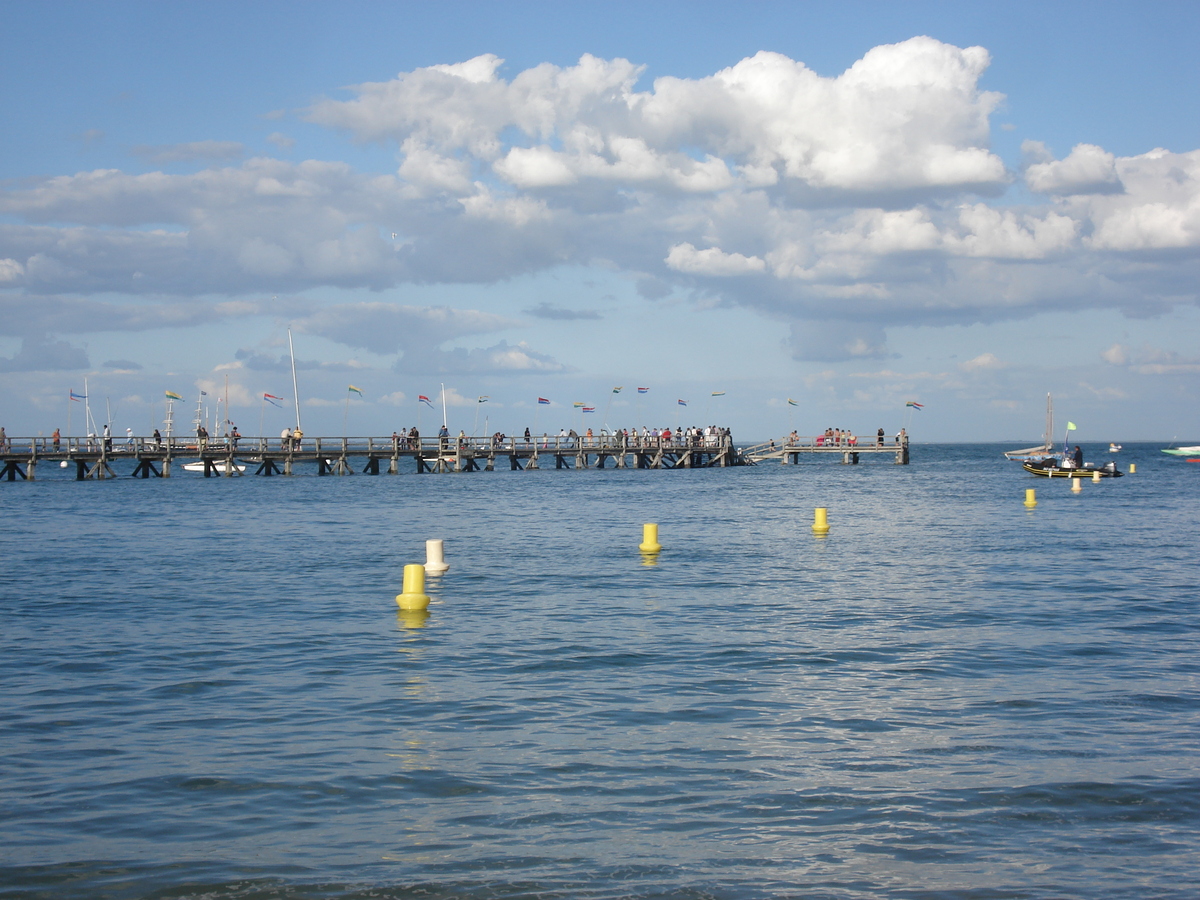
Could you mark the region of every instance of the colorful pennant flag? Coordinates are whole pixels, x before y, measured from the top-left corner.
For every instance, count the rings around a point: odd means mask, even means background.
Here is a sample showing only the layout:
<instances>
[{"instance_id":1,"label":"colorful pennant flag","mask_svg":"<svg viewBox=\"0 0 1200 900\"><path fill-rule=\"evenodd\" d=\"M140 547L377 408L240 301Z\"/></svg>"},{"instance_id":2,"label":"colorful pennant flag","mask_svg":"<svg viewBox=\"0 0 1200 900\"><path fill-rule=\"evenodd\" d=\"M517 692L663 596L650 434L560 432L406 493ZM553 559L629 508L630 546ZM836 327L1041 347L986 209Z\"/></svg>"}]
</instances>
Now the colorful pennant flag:
<instances>
[{"instance_id":1,"label":"colorful pennant flag","mask_svg":"<svg viewBox=\"0 0 1200 900\"><path fill-rule=\"evenodd\" d=\"M612 393L616 394L621 392L623 390L623 386L614 387Z\"/></svg>"},{"instance_id":2,"label":"colorful pennant flag","mask_svg":"<svg viewBox=\"0 0 1200 900\"><path fill-rule=\"evenodd\" d=\"M477 399L477 403L483 403L487 402L491 398L487 395L480 395Z\"/></svg>"},{"instance_id":3,"label":"colorful pennant flag","mask_svg":"<svg viewBox=\"0 0 1200 900\"><path fill-rule=\"evenodd\" d=\"M1067 426L1067 431L1073 430L1077 430L1077 426L1072 422L1068 421Z\"/></svg>"},{"instance_id":4,"label":"colorful pennant flag","mask_svg":"<svg viewBox=\"0 0 1200 900\"><path fill-rule=\"evenodd\" d=\"M596 408L594 407L589 407L585 406L581 408L583 413L594 413Z\"/></svg>"},{"instance_id":5,"label":"colorful pennant flag","mask_svg":"<svg viewBox=\"0 0 1200 900\"><path fill-rule=\"evenodd\" d=\"M422 395L418 395L418 401L424 403L432 408L433 405L429 397Z\"/></svg>"},{"instance_id":6,"label":"colorful pennant flag","mask_svg":"<svg viewBox=\"0 0 1200 900\"><path fill-rule=\"evenodd\" d=\"M585 405L581 402L574 402L573 405L574 408L581 408Z\"/></svg>"},{"instance_id":7,"label":"colorful pennant flag","mask_svg":"<svg viewBox=\"0 0 1200 900\"><path fill-rule=\"evenodd\" d=\"M686 407L688 405L687 401L680 399L678 400L677 401L678 405Z\"/></svg>"},{"instance_id":8,"label":"colorful pennant flag","mask_svg":"<svg viewBox=\"0 0 1200 900\"><path fill-rule=\"evenodd\" d=\"M639 394L643 394L648 393L649 389L648 387L639 387L638 386L637 391Z\"/></svg>"},{"instance_id":9,"label":"colorful pennant flag","mask_svg":"<svg viewBox=\"0 0 1200 900\"><path fill-rule=\"evenodd\" d=\"M906 403L906 407L918 409L918 410L923 409L923 404L914 401L910 401Z\"/></svg>"},{"instance_id":10,"label":"colorful pennant flag","mask_svg":"<svg viewBox=\"0 0 1200 900\"><path fill-rule=\"evenodd\" d=\"M72 389L69 393L70 400L77 401L82 401L87 399L86 395L78 395Z\"/></svg>"},{"instance_id":11,"label":"colorful pennant flag","mask_svg":"<svg viewBox=\"0 0 1200 900\"><path fill-rule=\"evenodd\" d=\"M268 393L264 393L263 398L265 401L269 402L274 406L278 408L282 408L281 403L276 401L282 401L283 398L272 395Z\"/></svg>"},{"instance_id":12,"label":"colorful pennant flag","mask_svg":"<svg viewBox=\"0 0 1200 900\"><path fill-rule=\"evenodd\" d=\"M715 391L713 392L712 392L711 396L716 397L722 396L726 395L724 391Z\"/></svg>"},{"instance_id":13,"label":"colorful pennant flag","mask_svg":"<svg viewBox=\"0 0 1200 900\"><path fill-rule=\"evenodd\" d=\"M362 390L352 385L348 385L348 392L354 392L362 396L363 394Z\"/></svg>"},{"instance_id":14,"label":"colorful pennant flag","mask_svg":"<svg viewBox=\"0 0 1200 900\"><path fill-rule=\"evenodd\" d=\"M788 397L787 402L790 406L798 407L799 403L796 401Z\"/></svg>"},{"instance_id":15,"label":"colorful pennant flag","mask_svg":"<svg viewBox=\"0 0 1200 900\"><path fill-rule=\"evenodd\" d=\"M549 405L551 401L546 398L538 397L537 402L542 405Z\"/></svg>"},{"instance_id":16,"label":"colorful pennant flag","mask_svg":"<svg viewBox=\"0 0 1200 900\"><path fill-rule=\"evenodd\" d=\"M182 396L170 390L165 390L165 398L173 400L183 400Z\"/></svg>"}]
</instances>

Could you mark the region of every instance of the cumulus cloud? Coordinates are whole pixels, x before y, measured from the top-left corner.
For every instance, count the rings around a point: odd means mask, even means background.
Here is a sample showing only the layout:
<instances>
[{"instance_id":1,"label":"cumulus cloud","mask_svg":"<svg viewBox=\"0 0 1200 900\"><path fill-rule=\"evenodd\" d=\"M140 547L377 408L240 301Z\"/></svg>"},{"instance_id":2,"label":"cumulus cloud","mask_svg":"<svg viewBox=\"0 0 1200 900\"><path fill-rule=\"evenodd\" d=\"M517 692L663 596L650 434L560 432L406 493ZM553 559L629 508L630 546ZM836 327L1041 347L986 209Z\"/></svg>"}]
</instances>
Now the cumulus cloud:
<instances>
[{"instance_id":1,"label":"cumulus cloud","mask_svg":"<svg viewBox=\"0 0 1200 900\"><path fill-rule=\"evenodd\" d=\"M748 257L739 253L727 253L716 247L698 250L691 244L686 242L671 247L665 261L670 268L683 273L716 276L731 276L762 272L766 267L765 261L755 256Z\"/></svg>"},{"instance_id":2,"label":"cumulus cloud","mask_svg":"<svg viewBox=\"0 0 1200 900\"><path fill-rule=\"evenodd\" d=\"M1119 343L1115 343L1102 351L1100 355L1103 360L1111 365L1118 366L1124 366L1129 364L1129 348Z\"/></svg>"},{"instance_id":3,"label":"cumulus cloud","mask_svg":"<svg viewBox=\"0 0 1200 900\"><path fill-rule=\"evenodd\" d=\"M1123 188L1116 166L1115 157L1097 145L1079 143L1065 159L1060 161L1052 158L1041 142L1027 141L1021 147L1026 156L1040 160L1027 166L1025 173L1025 180L1030 189L1038 192L1063 195L1070 194L1119 193Z\"/></svg>"},{"instance_id":4,"label":"cumulus cloud","mask_svg":"<svg viewBox=\"0 0 1200 900\"><path fill-rule=\"evenodd\" d=\"M977 356L972 359L960 364L960 368L965 371L970 372L993 370L1005 368L1006 364L990 352L986 352Z\"/></svg>"},{"instance_id":5,"label":"cumulus cloud","mask_svg":"<svg viewBox=\"0 0 1200 900\"><path fill-rule=\"evenodd\" d=\"M923 36L898 44L876 47L839 77L825 78L781 54L761 52L711 76L698 79L658 78L649 92L634 90L643 69L623 59L605 60L585 54L574 67L541 64L505 81L497 75L502 59L489 54L455 65L430 67L400 74L392 81L355 85L353 100L323 100L306 111L309 121L348 130L360 140L393 140L411 153L466 154L488 165L504 181L524 189L564 187L588 179L690 192L715 192L734 186L761 187L789 179L818 189L892 191L931 186L998 185L1007 179L1002 161L987 150L988 118L1002 96L978 89L978 80L991 60L983 47L960 49ZM507 146L508 131L521 133L522 142Z\"/></svg>"}]
</instances>

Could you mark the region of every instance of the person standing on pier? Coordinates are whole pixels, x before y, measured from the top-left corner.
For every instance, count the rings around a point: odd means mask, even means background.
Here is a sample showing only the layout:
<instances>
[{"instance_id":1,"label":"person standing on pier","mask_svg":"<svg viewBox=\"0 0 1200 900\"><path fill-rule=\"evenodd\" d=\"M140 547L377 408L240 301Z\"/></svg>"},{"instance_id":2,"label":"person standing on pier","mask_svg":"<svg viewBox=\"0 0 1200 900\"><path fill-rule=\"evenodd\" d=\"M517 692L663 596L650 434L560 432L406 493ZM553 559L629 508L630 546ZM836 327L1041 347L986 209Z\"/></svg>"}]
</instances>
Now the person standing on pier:
<instances>
[{"instance_id":1,"label":"person standing on pier","mask_svg":"<svg viewBox=\"0 0 1200 900\"><path fill-rule=\"evenodd\" d=\"M292 438L291 442L293 451L298 452L301 450L301 443L303 436L303 431L298 427L292 430Z\"/></svg>"},{"instance_id":2,"label":"person standing on pier","mask_svg":"<svg viewBox=\"0 0 1200 900\"><path fill-rule=\"evenodd\" d=\"M112 442L110 425L106 424L103 429L102 435L103 441L103 448L105 452L110 452L112 448Z\"/></svg>"},{"instance_id":3,"label":"person standing on pier","mask_svg":"<svg viewBox=\"0 0 1200 900\"><path fill-rule=\"evenodd\" d=\"M56 428L53 433L52 436L53 447L55 451L58 451L60 447L60 442L61 436L59 428Z\"/></svg>"},{"instance_id":4,"label":"person standing on pier","mask_svg":"<svg viewBox=\"0 0 1200 900\"><path fill-rule=\"evenodd\" d=\"M160 430L155 428L152 435L154 442L156 448L161 448L162 444L162 440Z\"/></svg>"},{"instance_id":5,"label":"person standing on pier","mask_svg":"<svg viewBox=\"0 0 1200 900\"><path fill-rule=\"evenodd\" d=\"M0 452L7 451L8 447L8 439L4 427L0 425Z\"/></svg>"},{"instance_id":6,"label":"person standing on pier","mask_svg":"<svg viewBox=\"0 0 1200 900\"><path fill-rule=\"evenodd\" d=\"M292 437L292 432L290 427L285 427L282 431L280 437L282 451L287 452L290 448Z\"/></svg>"},{"instance_id":7,"label":"person standing on pier","mask_svg":"<svg viewBox=\"0 0 1200 900\"><path fill-rule=\"evenodd\" d=\"M884 430L881 426L877 433L877 447L883 447L885 442L885 434Z\"/></svg>"}]
</instances>

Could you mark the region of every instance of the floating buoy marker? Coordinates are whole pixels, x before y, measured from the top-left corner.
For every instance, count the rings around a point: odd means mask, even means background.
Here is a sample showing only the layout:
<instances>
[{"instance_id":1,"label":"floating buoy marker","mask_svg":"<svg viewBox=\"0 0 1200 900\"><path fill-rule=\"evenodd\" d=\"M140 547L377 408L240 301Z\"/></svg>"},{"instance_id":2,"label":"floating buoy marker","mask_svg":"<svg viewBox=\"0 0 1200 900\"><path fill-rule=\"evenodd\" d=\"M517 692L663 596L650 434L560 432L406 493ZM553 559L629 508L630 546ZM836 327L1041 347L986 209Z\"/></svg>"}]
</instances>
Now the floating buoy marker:
<instances>
[{"instance_id":1,"label":"floating buoy marker","mask_svg":"<svg viewBox=\"0 0 1200 900\"><path fill-rule=\"evenodd\" d=\"M404 566L403 585L403 592L395 597L400 610L426 610L431 600L424 592L425 570L421 564L409 564Z\"/></svg>"},{"instance_id":2,"label":"floating buoy marker","mask_svg":"<svg viewBox=\"0 0 1200 900\"><path fill-rule=\"evenodd\" d=\"M1036 491L1032 488L1025 489L1025 495L1024 506L1031 509L1037 506Z\"/></svg>"},{"instance_id":3,"label":"floating buoy marker","mask_svg":"<svg viewBox=\"0 0 1200 900\"><path fill-rule=\"evenodd\" d=\"M1093 472L1092 481L1095 483L1099 483L1101 480L1101 475L1099 471Z\"/></svg>"},{"instance_id":4,"label":"floating buoy marker","mask_svg":"<svg viewBox=\"0 0 1200 900\"><path fill-rule=\"evenodd\" d=\"M427 558L424 567L425 573L429 575L439 575L444 573L450 568L444 560L444 541L440 539L431 539L426 541L426 550Z\"/></svg>"},{"instance_id":5,"label":"floating buoy marker","mask_svg":"<svg viewBox=\"0 0 1200 900\"><path fill-rule=\"evenodd\" d=\"M648 553L655 554L661 551L662 547L658 540L658 525L655 523L645 523L643 526L643 538L642 542L639 546L639 550L643 553Z\"/></svg>"},{"instance_id":6,"label":"floating buoy marker","mask_svg":"<svg viewBox=\"0 0 1200 900\"><path fill-rule=\"evenodd\" d=\"M1136 472L1136 464L1131 463L1128 470L1130 474L1135 474Z\"/></svg>"},{"instance_id":7,"label":"floating buoy marker","mask_svg":"<svg viewBox=\"0 0 1200 900\"><path fill-rule=\"evenodd\" d=\"M830 528L827 517L827 508L816 508L814 511L814 522L812 526L812 530L814 534L821 535L827 534Z\"/></svg>"},{"instance_id":8,"label":"floating buoy marker","mask_svg":"<svg viewBox=\"0 0 1200 900\"><path fill-rule=\"evenodd\" d=\"M1071 477L1071 491L1077 493L1082 491L1082 477Z\"/></svg>"}]
</instances>

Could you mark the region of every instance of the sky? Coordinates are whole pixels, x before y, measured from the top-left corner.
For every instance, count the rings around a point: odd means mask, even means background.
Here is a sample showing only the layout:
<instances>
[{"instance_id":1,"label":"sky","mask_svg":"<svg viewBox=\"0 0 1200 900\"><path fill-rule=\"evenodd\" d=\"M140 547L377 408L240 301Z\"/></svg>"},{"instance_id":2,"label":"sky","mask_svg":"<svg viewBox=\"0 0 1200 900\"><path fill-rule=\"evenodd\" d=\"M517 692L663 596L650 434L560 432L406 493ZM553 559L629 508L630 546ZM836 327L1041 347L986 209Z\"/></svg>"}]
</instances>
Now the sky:
<instances>
[{"instance_id":1,"label":"sky","mask_svg":"<svg viewBox=\"0 0 1200 900\"><path fill-rule=\"evenodd\" d=\"M1080 442L1200 439L1200 60L1200 3L567 3L4 2L0 47L0 422L11 436L84 431L83 392L97 421L145 435L163 423L167 390L176 393L176 431L189 431L198 399L212 421L229 417L244 435L276 434L299 414L308 435L378 435L440 425L443 389L451 430L479 433L723 424L744 442L835 427L865 434L907 426L915 441L1040 441L1048 393ZM292 391L290 329L299 391Z\"/></svg>"}]
</instances>

